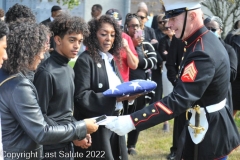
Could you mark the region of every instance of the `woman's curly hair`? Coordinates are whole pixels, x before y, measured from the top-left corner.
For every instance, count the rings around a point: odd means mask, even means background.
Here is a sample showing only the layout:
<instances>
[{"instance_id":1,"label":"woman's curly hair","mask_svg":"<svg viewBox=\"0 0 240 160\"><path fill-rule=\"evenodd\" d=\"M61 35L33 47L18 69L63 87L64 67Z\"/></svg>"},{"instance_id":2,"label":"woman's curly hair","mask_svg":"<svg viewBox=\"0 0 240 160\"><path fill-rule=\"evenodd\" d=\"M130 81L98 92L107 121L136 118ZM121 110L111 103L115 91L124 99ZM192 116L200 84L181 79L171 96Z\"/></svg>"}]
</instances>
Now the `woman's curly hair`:
<instances>
[{"instance_id":1,"label":"woman's curly hair","mask_svg":"<svg viewBox=\"0 0 240 160\"><path fill-rule=\"evenodd\" d=\"M16 4L10 8L9 9L6 13L5 18L5 22L8 23L15 21L20 18L27 18L29 21L36 22L36 20L35 16L31 10L31 9L26 6L22 5L21 5L17 3L18 4Z\"/></svg>"},{"instance_id":2,"label":"woman's curly hair","mask_svg":"<svg viewBox=\"0 0 240 160\"><path fill-rule=\"evenodd\" d=\"M75 33L79 34L80 33L84 36L82 37L87 37L89 34L88 26L85 21L81 18L76 16L70 16L69 14L65 13L61 13L60 15L56 17L52 23L50 24L50 28L54 35L54 36L58 36L62 38L67 34Z\"/></svg>"},{"instance_id":3,"label":"woman's curly hair","mask_svg":"<svg viewBox=\"0 0 240 160\"><path fill-rule=\"evenodd\" d=\"M100 46L97 36L97 31L101 28L102 24L106 24L107 23L112 25L115 31L115 39L113 45L113 46L109 51L117 60L119 63L120 64L121 64L120 51L120 50L122 46L122 41L121 30L119 25L115 19L107 15L103 15L98 19L92 19L92 20L88 22L90 33L89 37L85 38L84 41L84 45L86 45L90 54L94 60L96 62L100 62L101 57L100 56L99 54Z\"/></svg>"},{"instance_id":4,"label":"woman's curly hair","mask_svg":"<svg viewBox=\"0 0 240 160\"><path fill-rule=\"evenodd\" d=\"M10 31L7 37L7 48L8 60L4 61L3 68L11 74L15 74L21 72L25 74L29 71L29 67L34 63L34 59L36 55L40 53L45 48L47 41L47 37L49 34L49 30L44 25L31 22L22 21L22 19L20 19L15 22L10 23L9 25L9 29Z\"/></svg>"},{"instance_id":5,"label":"woman's curly hair","mask_svg":"<svg viewBox=\"0 0 240 160\"><path fill-rule=\"evenodd\" d=\"M8 27L6 23L2 21L0 21L0 40L5 36L7 36L9 32L9 31Z\"/></svg>"}]
</instances>

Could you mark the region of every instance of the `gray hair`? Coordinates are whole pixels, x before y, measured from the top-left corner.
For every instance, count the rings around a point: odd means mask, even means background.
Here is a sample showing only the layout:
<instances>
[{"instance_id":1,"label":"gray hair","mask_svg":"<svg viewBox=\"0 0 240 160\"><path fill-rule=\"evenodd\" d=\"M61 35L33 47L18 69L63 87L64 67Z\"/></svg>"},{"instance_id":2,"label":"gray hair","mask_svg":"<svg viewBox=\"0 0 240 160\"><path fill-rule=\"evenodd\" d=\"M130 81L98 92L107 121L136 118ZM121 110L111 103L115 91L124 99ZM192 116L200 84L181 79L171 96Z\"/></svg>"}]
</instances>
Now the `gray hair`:
<instances>
[{"instance_id":1,"label":"gray hair","mask_svg":"<svg viewBox=\"0 0 240 160\"><path fill-rule=\"evenodd\" d=\"M148 8L145 2L140 2L138 5L138 9L143 8L147 11L148 11Z\"/></svg>"},{"instance_id":2,"label":"gray hair","mask_svg":"<svg viewBox=\"0 0 240 160\"><path fill-rule=\"evenodd\" d=\"M222 28L223 30L223 23L221 19L220 18L216 16L212 16L211 19L211 21L214 21L218 23L221 30Z\"/></svg>"}]
</instances>

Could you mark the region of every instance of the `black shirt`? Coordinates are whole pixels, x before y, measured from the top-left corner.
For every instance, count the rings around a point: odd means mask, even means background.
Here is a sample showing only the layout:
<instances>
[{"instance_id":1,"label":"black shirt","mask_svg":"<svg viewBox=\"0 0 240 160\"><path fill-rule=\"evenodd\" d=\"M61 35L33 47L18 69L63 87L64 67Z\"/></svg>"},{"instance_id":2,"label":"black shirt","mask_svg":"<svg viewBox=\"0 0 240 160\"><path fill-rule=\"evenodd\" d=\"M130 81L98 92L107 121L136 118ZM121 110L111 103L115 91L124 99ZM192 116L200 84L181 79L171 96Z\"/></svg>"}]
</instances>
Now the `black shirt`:
<instances>
[{"instance_id":1,"label":"black shirt","mask_svg":"<svg viewBox=\"0 0 240 160\"><path fill-rule=\"evenodd\" d=\"M64 124L68 123L72 121L73 106L74 86L74 73L72 68L68 65L69 59L61 55L54 50L50 57L41 64L36 73L34 79L34 84L37 89L39 97L39 104L46 121L50 124L54 125L59 124Z\"/></svg>"}]
</instances>

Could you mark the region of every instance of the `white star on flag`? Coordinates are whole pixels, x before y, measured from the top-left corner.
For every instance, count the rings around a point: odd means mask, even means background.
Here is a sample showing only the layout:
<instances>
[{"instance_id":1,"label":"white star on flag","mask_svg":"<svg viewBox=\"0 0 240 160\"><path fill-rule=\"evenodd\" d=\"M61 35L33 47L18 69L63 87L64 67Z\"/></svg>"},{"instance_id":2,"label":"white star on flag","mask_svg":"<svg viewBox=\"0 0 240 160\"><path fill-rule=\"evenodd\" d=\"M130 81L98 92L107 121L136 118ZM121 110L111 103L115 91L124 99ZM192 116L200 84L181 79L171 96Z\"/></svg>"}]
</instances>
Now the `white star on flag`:
<instances>
[{"instance_id":1,"label":"white star on flag","mask_svg":"<svg viewBox=\"0 0 240 160\"><path fill-rule=\"evenodd\" d=\"M137 83L139 82L130 82L132 83L128 86L133 86L134 87L134 91L135 91L137 87L142 87Z\"/></svg>"},{"instance_id":2,"label":"white star on flag","mask_svg":"<svg viewBox=\"0 0 240 160\"><path fill-rule=\"evenodd\" d=\"M119 89L115 87L115 88L110 89L112 90L112 94L115 92L113 91L117 91L115 90L119 91Z\"/></svg>"}]
</instances>

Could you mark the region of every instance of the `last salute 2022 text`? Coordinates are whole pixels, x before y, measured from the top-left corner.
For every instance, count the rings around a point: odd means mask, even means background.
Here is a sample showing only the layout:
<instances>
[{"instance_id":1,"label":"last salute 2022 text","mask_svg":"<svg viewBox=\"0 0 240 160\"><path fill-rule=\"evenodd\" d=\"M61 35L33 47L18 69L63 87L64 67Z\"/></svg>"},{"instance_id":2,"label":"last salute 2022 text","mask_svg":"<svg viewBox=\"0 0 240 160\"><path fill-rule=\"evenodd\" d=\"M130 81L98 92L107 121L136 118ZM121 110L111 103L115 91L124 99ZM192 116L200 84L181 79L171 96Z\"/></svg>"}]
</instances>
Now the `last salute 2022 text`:
<instances>
[{"instance_id":1,"label":"last salute 2022 text","mask_svg":"<svg viewBox=\"0 0 240 160\"><path fill-rule=\"evenodd\" d=\"M105 151L86 151L85 153L81 152L70 152L72 151L68 152L60 151L58 153L56 151L52 152L45 152L44 157L47 158L52 158L57 157L57 153L61 159L61 157L64 158L72 157L77 158L105 158Z\"/></svg>"}]
</instances>

